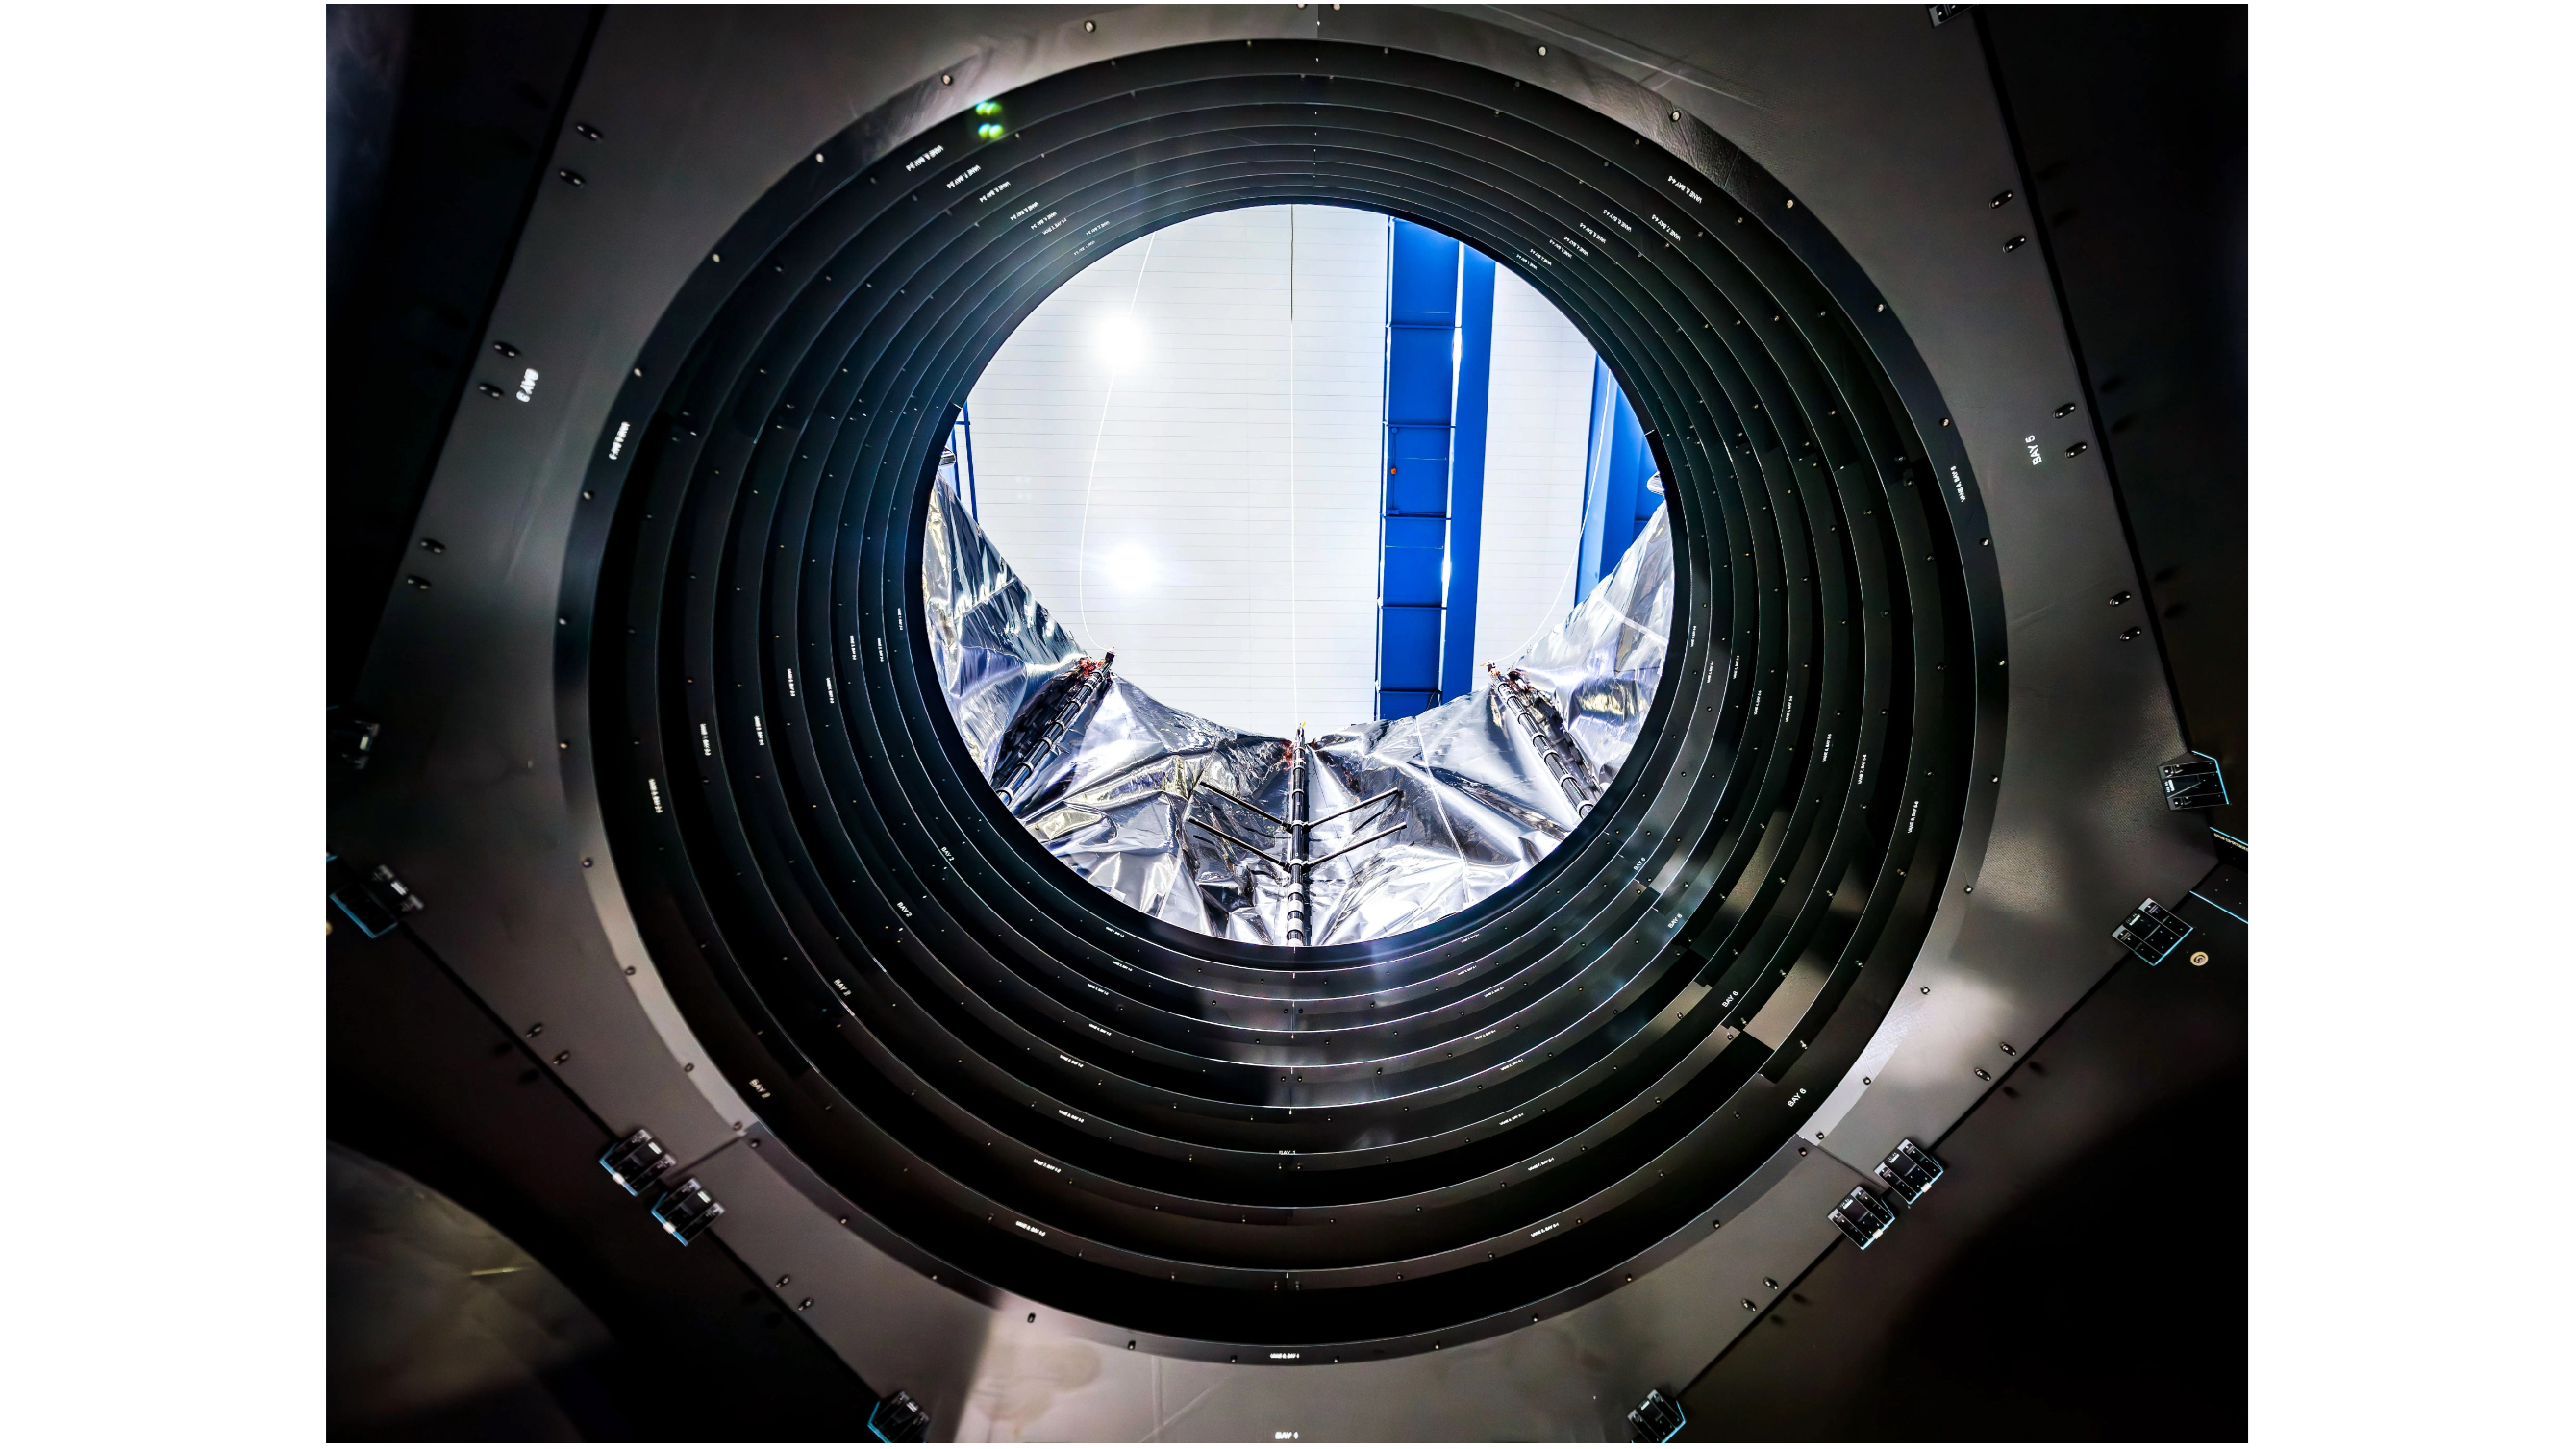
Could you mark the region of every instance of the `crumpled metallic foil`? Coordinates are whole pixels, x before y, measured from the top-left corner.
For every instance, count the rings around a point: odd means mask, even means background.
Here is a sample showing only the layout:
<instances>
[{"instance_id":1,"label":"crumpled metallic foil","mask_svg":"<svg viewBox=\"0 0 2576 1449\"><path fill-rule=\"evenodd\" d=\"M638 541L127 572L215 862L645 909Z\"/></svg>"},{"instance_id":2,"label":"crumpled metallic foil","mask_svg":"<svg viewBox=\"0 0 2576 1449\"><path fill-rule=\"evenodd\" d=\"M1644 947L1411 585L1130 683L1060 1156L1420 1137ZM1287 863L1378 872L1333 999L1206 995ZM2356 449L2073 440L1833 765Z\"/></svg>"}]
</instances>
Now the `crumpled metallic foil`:
<instances>
[{"instance_id":1,"label":"crumpled metallic foil","mask_svg":"<svg viewBox=\"0 0 2576 1449\"><path fill-rule=\"evenodd\" d=\"M1661 675L1671 624L1673 558L1666 516L1660 508L1613 571L1563 624L1470 694L1409 718L1356 724L1305 742L1306 855L1296 855L1291 800L1298 742L1240 732L1165 705L1092 657L1034 596L964 509L943 474L929 509L923 610L943 690L968 751L1036 841L1096 886L1148 915L1205 934L1261 945L1335 945L1377 940L1430 924L1490 896L1530 869L1573 830L1634 748ZM1568 742L1580 758L1572 786L1548 756Z\"/></svg>"}]
</instances>

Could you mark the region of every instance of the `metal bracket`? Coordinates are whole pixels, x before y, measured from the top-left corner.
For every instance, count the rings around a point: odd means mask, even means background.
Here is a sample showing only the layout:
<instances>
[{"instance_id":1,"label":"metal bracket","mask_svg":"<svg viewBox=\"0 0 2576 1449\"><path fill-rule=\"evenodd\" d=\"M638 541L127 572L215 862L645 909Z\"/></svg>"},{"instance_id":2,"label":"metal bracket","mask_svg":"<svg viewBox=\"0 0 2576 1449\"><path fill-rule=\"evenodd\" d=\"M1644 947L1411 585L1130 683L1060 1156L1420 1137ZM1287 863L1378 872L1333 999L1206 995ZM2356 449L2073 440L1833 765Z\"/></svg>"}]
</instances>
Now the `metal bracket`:
<instances>
[{"instance_id":1,"label":"metal bracket","mask_svg":"<svg viewBox=\"0 0 2576 1449\"><path fill-rule=\"evenodd\" d=\"M381 731L381 726L375 722L353 719L344 724L333 724L328 731L329 746L341 763L353 770L365 770L372 758L373 747Z\"/></svg>"},{"instance_id":2,"label":"metal bracket","mask_svg":"<svg viewBox=\"0 0 2576 1449\"><path fill-rule=\"evenodd\" d=\"M652 1216L684 1247L725 1212L725 1208L707 1193L696 1178L692 1177L678 1187L662 1194L651 1210Z\"/></svg>"},{"instance_id":3,"label":"metal bracket","mask_svg":"<svg viewBox=\"0 0 2576 1449\"><path fill-rule=\"evenodd\" d=\"M370 939L380 938L396 928L401 916L422 910L425 903L400 880L390 866L379 864L371 874L361 877L335 855L327 855L328 900Z\"/></svg>"},{"instance_id":4,"label":"metal bracket","mask_svg":"<svg viewBox=\"0 0 2576 1449\"><path fill-rule=\"evenodd\" d=\"M1909 1206L1918 1201L1941 1177L1945 1170L1940 1162L1910 1138L1902 1140L1875 1169L1876 1175L1899 1201Z\"/></svg>"},{"instance_id":5,"label":"metal bracket","mask_svg":"<svg viewBox=\"0 0 2576 1449\"><path fill-rule=\"evenodd\" d=\"M2149 897L2111 934L2140 959L2150 965L2160 964L2194 928Z\"/></svg>"},{"instance_id":6,"label":"metal bracket","mask_svg":"<svg viewBox=\"0 0 2576 1449\"><path fill-rule=\"evenodd\" d=\"M2159 773L2169 809L2177 812L2212 808L2230 803L2219 761L2205 752L2195 751L2160 765Z\"/></svg>"},{"instance_id":7,"label":"metal bracket","mask_svg":"<svg viewBox=\"0 0 2576 1449\"><path fill-rule=\"evenodd\" d=\"M890 1443L925 1443L930 1425L930 1415L916 1403L907 1392L898 1391L871 1408L865 1427L878 1441Z\"/></svg>"},{"instance_id":8,"label":"metal bracket","mask_svg":"<svg viewBox=\"0 0 2576 1449\"><path fill-rule=\"evenodd\" d=\"M1665 1443L1673 1439L1687 1422L1687 1416L1676 1402L1658 1389L1649 1392L1644 1401L1627 1415L1632 1443Z\"/></svg>"},{"instance_id":9,"label":"metal bracket","mask_svg":"<svg viewBox=\"0 0 2576 1449\"><path fill-rule=\"evenodd\" d=\"M656 1185L663 1174L677 1167L676 1159L664 1150L648 1129L639 1129L628 1137L612 1144L597 1158L601 1167L630 1195L640 1196L645 1188Z\"/></svg>"},{"instance_id":10,"label":"metal bracket","mask_svg":"<svg viewBox=\"0 0 2576 1449\"><path fill-rule=\"evenodd\" d=\"M1041 769L1062 749L1069 731L1109 686L1116 651L1110 650L1097 662L1084 657L1056 691L1042 720L1033 714L1015 721L998 754L994 773L1005 780L997 792L1007 809L1024 805L1024 793ZM1007 770L1003 767L1016 757L1017 763Z\"/></svg>"},{"instance_id":11,"label":"metal bracket","mask_svg":"<svg viewBox=\"0 0 2576 1449\"><path fill-rule=\"evenodd\" d=\"M1865 1187L1855 1186L1837 1206L1828 1212L1828 1217L1858 1249L1865 1251L1895 1222L1895 1212Z\"/></svg>"}]
</instances>

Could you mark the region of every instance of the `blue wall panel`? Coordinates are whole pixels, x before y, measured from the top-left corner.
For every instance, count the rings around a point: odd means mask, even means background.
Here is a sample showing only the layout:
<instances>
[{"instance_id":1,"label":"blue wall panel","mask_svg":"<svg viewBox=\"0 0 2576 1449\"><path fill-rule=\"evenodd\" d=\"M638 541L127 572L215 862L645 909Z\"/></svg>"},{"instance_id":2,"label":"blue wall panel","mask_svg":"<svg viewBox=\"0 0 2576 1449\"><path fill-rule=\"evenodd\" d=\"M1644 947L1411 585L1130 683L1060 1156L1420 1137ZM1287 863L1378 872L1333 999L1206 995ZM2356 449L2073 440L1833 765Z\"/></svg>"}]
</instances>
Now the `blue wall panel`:
<instances>
[{"instance_id":1,"label":"blue wall panel","mask_svg":"<svg viewBox=\"0 0 2576 1449\"><path fill-rule=\"evenodd\" d=\"M1429 606L1437 609L1444 603L1443 568L1448 521L1440 518L1389 516L1383 522L1382 603L1389 606Z\"/></svg>"},{"instance_id":2,"label":"blue wall panel","mask_svg":"<svg viewBox=\"0 0 2576 1449\"><path fill-rule=\"evenodd\" d=\"M1380 683L1382 690L1436 691L1439 637L1442 611L1438 606L1387 606L1382 609L1384 651Z\"/></svg>"},{"instance_id":3,"label":"blue wall panel","mask_svg":"<svg viewBox=\"0 0 2576 1449\"><path fill-rule=\"evenodd\" d=\"M1436 328L1406 325L1389 328L1387 420L1390 424L1418 423L1435 425L1445 430L1452 422L1453 358L1455 333L1452 326L1445 321Z\"/></svg>"},{"instance_id":4,"label":"blue wall panel","mask_svg":"<svg viewBox=\"0 0 2576 1449\"><path fill-rule=\"evenodd\" d=\"M1450 510L1450 428L1443 426L1396 426L1388 427L1388 474L1383 511L1389 515L1412 515L1445 518Z\"/></svg>"}]
</instances>

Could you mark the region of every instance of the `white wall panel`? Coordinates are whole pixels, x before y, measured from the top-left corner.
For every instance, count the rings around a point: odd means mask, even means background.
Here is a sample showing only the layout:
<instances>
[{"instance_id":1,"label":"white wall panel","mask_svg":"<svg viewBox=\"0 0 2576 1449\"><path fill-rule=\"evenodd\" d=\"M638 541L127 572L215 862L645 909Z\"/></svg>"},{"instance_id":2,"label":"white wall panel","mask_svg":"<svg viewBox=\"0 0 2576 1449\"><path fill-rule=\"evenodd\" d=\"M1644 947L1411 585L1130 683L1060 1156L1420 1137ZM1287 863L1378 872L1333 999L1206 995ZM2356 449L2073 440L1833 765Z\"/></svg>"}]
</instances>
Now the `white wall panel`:
<instances>
[{"instance_id":1,"label":"white wall panel","mask_svg":"<svg viewBox=\"0 0 2576 1449\"><path fill-rule=\"evenodd\" d=\"M1237 728L1284 735L1302 720L1318 732L1374 717L1387 218L1372 213L1306 205L1222 212L1166 229L1103 258L1046 301L1001 349L970 397L981 524L1087 649L1116 648L1121 673L1173 705ZM1475 662L1506 659L1572 608L1593 353L1571 323L1508 269L1499 269ZM1132 356L1119 365L1111 335L1124 326Z\"/></svg>"},{"instance_id":2,"label":"white wall panel","mask_svg":"<svg viewBox=\"0 0 2576 1449\"><path fill-rule=\"evenodd\" d=\"M1172 705L1237 728L1284 735L1302 720L1318 731L1373 717L1387 218L1372 213L1304 205L1223 212L1170 227L1107 256L1048 299L1005 344L970 396L981 524L1087 650L1117 649L1120 673ZM1132 319L1132 362L1114 367L1103 338Z\"/></svg>"},{"instance_id":3,"label":"white wall panel","mask_svg":"<svg viewBox=\"0 0 2576 1449\"><path fill-rule=\"evenodd\" d=\"M1573 594L1580 539L1594 351L1567 318L1507 267L1497 267L1488 455L1476 626L1476 666L1509 661L1540 633L1559 624L1578 601Z\"/></svg>"}]
</instances>

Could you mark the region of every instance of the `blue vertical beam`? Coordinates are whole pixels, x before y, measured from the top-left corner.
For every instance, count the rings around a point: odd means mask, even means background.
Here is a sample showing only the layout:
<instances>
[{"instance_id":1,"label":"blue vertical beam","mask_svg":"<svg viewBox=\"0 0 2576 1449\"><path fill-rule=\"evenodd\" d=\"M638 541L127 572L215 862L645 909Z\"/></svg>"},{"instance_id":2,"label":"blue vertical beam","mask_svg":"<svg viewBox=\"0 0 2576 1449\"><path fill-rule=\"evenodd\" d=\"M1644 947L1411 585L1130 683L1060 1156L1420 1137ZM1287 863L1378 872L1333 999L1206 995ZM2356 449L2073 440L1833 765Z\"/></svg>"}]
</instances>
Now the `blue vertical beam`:
<instances>
[{"instance_id":1,"label":"blue vertical beam","mask_svg":"<svg viewBox=\"0 0 2576 1449\"><path fill-rule=\"evenodd\" d=\"M1614 572L1637 533L1646 478L1654 471L1651 452L1646 443L1642 424L1626 397L1619 391L1614 415L1608 496L1612 507L1603 535L1602 574Z\"/></svg>"},{"instance_id":2,"label":"blue vertical beam","mask_svg":"<svg viewBox=\"0 0 2576 1449\"><path fill-rule=\"evenodd\" d=\"M1576 600L1587 598L1600 579L1613 572L1661 499L1646 489L1646 482L1657 470L1641 421L1604 364L1596 357L1591 432L1588 445L1583 530L1580 543Z\"/></svg>"},{"instance_id":3,"label":"blue vertical beam","mask_svg":"<svg viewBox=\"0 0 2576 1449\"><path fill-rule=\"evenodd\" d=\"M1606 365L1596 356L1593 379L1577 578L1573 602L1579 605L1591 592L1603 572L1604 534L1610 512L1610 465L1618 389L1607 372Z\"/></svg>"},{"instance_id":4,"label":"blue vertical beam","mask_svg":"<svg viewBox=\"0 0 2576 1449\"><path fill-rule=\"evenodd\" d=\"M1451 490L1441 687L1445 699L1461 698L1473 691L1477 601L1490 396L1496 268L1494 259L1462 247L1459 288L1459 324L1451 460Z\"/></svg>"},{"instance_id":5,"label":"blue vertical beam","mask_svg":"<svg viewBox=\"0 0 2576 1449\"><path fill-rule=\"evenodd\" d=\"M1450 524L1454 367L1461 244L1430 229L1397 220L1390 227L1387 366L1385 406L1386 434L1378 656L1379 715L1391 719L1416 714L1439 702L1444 591L1442 578Z\"/></svg>"},{"instance_id":6,"label":"blue vertical beam","mask_svg":"<svg viewBox=\"0 0 2576 1449\"><path fill-rule=\"evenodd\" d=\"M970 517L979 517L979 499L973 459L970 402L962 400L955 434L960 476L963 482Z\"/></svg>"}]
</instances>

